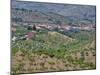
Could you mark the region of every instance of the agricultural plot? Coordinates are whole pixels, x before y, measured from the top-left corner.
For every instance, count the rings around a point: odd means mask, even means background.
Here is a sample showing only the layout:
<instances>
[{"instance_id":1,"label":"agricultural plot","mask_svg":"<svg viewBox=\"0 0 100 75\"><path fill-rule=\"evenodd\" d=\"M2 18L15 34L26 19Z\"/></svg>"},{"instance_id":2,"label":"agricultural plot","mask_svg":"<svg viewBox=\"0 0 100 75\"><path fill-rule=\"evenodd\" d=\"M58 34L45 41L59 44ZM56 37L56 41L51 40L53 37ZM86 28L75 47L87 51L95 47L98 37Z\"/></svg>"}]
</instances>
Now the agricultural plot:
<instances>
[{"instance_id":1,"label":"agricultural plot","mask_svg":"<svg viewBox=\"0 0 100 75\"><path fill-rule=\"evenodd\" d=\"M95 6L82 6L76 5L58 4L40 3L34 2L31 4L30 2L26 2L14 1L16 0L12 1L12 13L11 20L12 18L11 27L11 35L12 33L11 40L12 40L11 45L11 54L12 52L11 61L11 70L12 74L31 73L45 72L62 71L84 70L96 69L96 40L95 17ZM79 10L78 12L74 11L71 10L72 9ZM72 14L70 14L68 10L70 10L71 13ZM43 10L40 9L44 6ZM59 14L57 11L59 10ZM87 11L90 10L91 12ZM64 10L62 9L63 7L64 9ZM81 12L85 11L84 12L84 13ZM77 15L77 16L75 15L76 13ZM66 10L66 15L65 13ZM25 7L24 5L25 3ZM83 7L83 11L82 9Z\"/></svg>"}]
</instances>

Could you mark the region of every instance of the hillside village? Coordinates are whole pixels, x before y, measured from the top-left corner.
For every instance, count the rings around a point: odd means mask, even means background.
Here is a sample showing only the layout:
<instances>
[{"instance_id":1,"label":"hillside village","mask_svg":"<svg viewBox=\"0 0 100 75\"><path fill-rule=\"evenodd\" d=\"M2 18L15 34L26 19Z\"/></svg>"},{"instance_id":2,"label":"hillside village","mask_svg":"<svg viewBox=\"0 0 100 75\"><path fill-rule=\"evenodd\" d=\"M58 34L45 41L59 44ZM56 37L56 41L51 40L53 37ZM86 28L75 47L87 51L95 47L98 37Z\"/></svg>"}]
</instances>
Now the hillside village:
<instances>
[{"instance_id":1,"label":"hillside village","mask_svg":"<svg viewBox=\"0 0 100 75\"><path fill-rule=\"evenodd\" d=\"M14 0L12 0L11 21L11 47L12 57L11 55L12 61L11 59L12 64L11 69L11 73L14 75L22 73L30 73L45 72L64 71L70 71L95 69L96 67L96 15L95 6L83 5L60 4L50 3L28 2L22 2Z\"/></svg>"},{"instance_id":2,"label":"hillside village","mask_svg":"<svg viewBox=\"0 0 100 75\"><path fill-rule=\"evenodd\" d=\"M28 30L29 26L31 28L29 30L32 30L28 33L27 33L19 38L19 39L31 39L32 37L33 35L33 38L36 34L36 30L40 30L45 29L49 30L49 31L57 29L60 31L65 31L63 32L72 31L70 30L75 31L77 31L75 32L82 30L87 30L88 31L95 30L95 25L87 25L89 26L83 25L78 26L66 25L60 25L52 24L45 23L41 24L36 24L32 25L31 23L31 25L27 25L23 24L24 25L20 24L22 25L13 24L11 28L12 32L12 36L13 36L12 39L14 42L17 38L17 37L13 35L15 33L16 31L16 26L26 26L27 30ZM33 28L35 25L35 29ZM30 36L30 34L31 34L31 35ZM31 37L31 38L30 38L30 37Z\"/></svg>"}]
</instances>

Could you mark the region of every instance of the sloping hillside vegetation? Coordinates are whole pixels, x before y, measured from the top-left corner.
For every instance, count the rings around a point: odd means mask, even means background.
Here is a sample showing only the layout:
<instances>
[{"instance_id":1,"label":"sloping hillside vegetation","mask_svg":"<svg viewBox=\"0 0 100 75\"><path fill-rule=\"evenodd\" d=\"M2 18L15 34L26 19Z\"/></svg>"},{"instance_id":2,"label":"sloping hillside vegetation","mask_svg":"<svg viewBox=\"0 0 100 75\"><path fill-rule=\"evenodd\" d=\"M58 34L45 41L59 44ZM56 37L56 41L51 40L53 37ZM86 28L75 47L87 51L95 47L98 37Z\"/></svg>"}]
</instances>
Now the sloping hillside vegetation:
<instances>
[{"instance_id":1,"label":"sloping hillside vegetation","mask_svg":"<svg viewBox=\"0 0 100 75\"><path fill-rule=\"evenodd\" d=\"M11 74L16 75L16 74L25 73L47 72L58 71L67 71L80 70L95 69L96 67L96 26L95 21L96 15L95 6L91 6L87 5L86 6L80 5L59 4L59 5L54 3L50 4L49 3L45 3L33 2L35 3L29 2L21 2L14 0L12 2L11 21L11 46L12 54L11 59L12 57L11 64L12 64L11 69Z\"/></svg>"},{"instance_id":2,"label":"sloping hillside vegetation","mask_svg":"<svg viewBox=\"0 0 100 75\"><path fill-rule=\"evenodd\" d=\"M81 31L76 33L77 32L67 32L65 35L65 33L53 31L41 30L42 31L37 31L36 37L31 40L17 40L17 41L12 43L12 55L13 53L12 60L12 73L24 73L39 72L54 71L69 70L73 70L90 69L95 69L95 36L93 36L94 32L85 31ZM21 34L25 33L23 29L23 27L20 31ZM19 33L18 32L16 31L17 35ZM17 29L19 30L19 28ZM22 60L24 61L21 61Z\"/></svg>"}]
</instances>

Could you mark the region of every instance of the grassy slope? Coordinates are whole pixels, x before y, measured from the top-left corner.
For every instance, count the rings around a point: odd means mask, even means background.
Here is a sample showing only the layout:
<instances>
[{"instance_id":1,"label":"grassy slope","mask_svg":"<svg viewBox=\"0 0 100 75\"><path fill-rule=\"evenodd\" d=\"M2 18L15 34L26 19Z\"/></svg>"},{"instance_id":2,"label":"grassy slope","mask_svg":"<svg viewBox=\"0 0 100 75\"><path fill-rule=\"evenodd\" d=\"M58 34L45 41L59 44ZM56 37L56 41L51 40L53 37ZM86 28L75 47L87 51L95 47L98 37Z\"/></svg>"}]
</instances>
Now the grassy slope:
<instances>
[{"instance_id":1,"label":"grassy slope","mask_svg":"<svg viewBox=\"0 0 100 75\"><path fill-rule=\"evenodd\" d=\"M94 32L85 31L75 32L70 32L64 33L64 35L55 31L51 31L43 30L39 32L37 32L37 36L32 40L22 40L16 41L16 42L12 44L12 51L13 57L13 61L14 61L18 62L14 64L13 65L14 70L21 72L21 71L24 72L24 70L23 71L21 70L16 69L18 68L18 64L20 65L21 63L23 66L23 62L19 62L15 56L17 55L20 56L19 50L21 53L22 51L22 56L25 61L26 62L30 62L30 63L34 62L28 59L33 59L33 58L35 59L35 57L31 57L31 55L37 55L35 56L39 58L40 61L42 59L44 61L44 57L41 57L42 55L43 54L48 57L46 60L51 60L51 62L55 63L56 66L57 64L57 62L53 61L53 59L57 60L61 62L62 65L63 63L63 67L59 68L61 67L55 67L55 69L51 69L53 68L52 65L48 65L52 68L47 70L48 71L58 71L57 68L60 70L62 69L63 70L69 70L86 69L91 69L95 68L95 56L91 57L90 56L86 57L85 55L81 56L77 54L83 53L84 55L85 51L90 51L90 54L93 54L93 51L95 55L95 35ZM34 68L33 67L30 71L28 68L26 72L30 72L46 71L45 68L41 70L40 71L38 67L37 69ZM25 33L23 28L21 29L18 28L17 36L19 32L20 33L22 34ZM41 62L43 63L45 63L43 64L50 63L45 61L46 62ZM38 63L36 66L39 65L41 65L41 63ZM90 62L87 62L87 60L90 60L90 61ZM35 63L37 60L34 60ZM21 57L17 58L20 59L20 58ZM91 60L93 59L93 61L91 61ZM25 64L28 65L28 63ZM45 67L48 68L48 66ZM33 71L32 69L33 69L35 70ZM77 58L80 57L79 59ZM90 59L85 59L88 58ZM66 63L69 62L68 64ZM69 64L69 69L68 67ZM16 64L17 66L15 66ZM75 66L76 64L76 68ZM25 68L21 68L23 69ZM14 72L16 71L12 71ZM19 67L20 69L20 66ZM92 57L92 59L91 58Z\"/></svg>"}]
</instances>

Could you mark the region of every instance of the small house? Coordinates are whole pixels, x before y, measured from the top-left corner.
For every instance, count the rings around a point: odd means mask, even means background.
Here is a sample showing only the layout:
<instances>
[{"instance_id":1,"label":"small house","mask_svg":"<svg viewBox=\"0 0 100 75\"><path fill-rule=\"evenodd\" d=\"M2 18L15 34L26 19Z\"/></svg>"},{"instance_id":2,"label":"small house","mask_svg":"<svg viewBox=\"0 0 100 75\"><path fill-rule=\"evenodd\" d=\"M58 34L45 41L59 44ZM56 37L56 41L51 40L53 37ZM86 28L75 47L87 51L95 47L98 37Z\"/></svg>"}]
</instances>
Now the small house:
<instances>
[{"instance_id":1,"label":"small house","mask_svg":"<svg viewBox=\"0 0 100 75\"><path fill-rule=\"evenodd\" d=\"M30 31L32 32L28 32L27 35L27 39L33 39L36 35L36 31Z\"/></svg>"}]
</instances>

